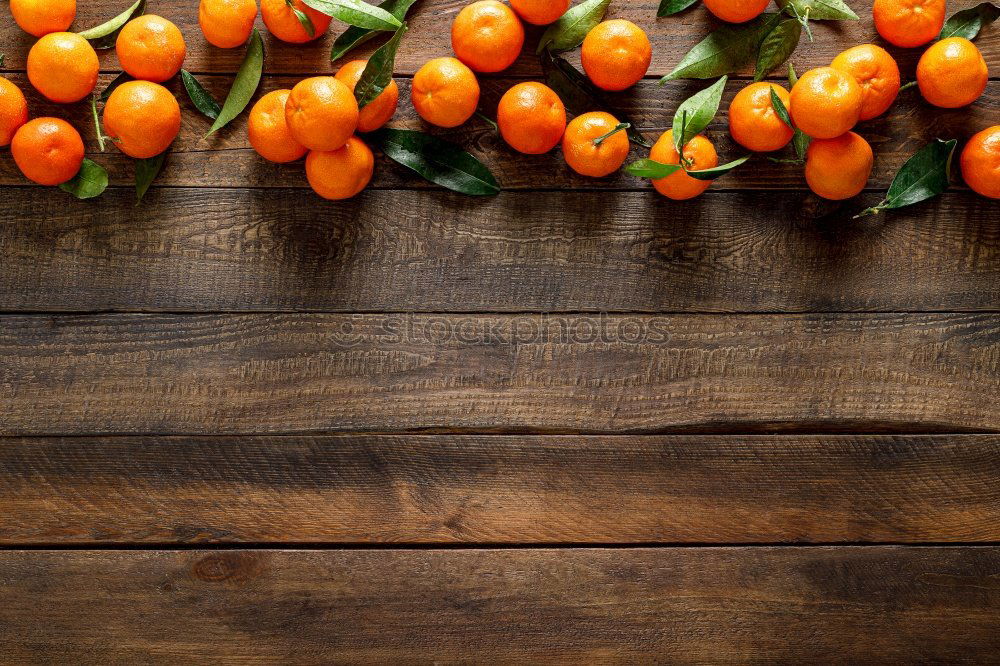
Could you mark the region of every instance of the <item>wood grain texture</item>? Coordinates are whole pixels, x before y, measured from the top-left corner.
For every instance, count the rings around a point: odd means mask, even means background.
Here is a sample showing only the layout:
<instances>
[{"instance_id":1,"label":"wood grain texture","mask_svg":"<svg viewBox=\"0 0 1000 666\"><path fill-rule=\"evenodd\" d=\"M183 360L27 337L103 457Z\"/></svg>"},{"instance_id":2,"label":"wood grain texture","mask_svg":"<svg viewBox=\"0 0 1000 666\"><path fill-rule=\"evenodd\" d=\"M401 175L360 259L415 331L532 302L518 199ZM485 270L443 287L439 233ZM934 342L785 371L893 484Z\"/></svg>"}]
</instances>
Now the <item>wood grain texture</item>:
<instances>
[{"instance_id":1,"label":"wood grain texture","mask_svg":"<svg viewBox=\"0 0 1000 666\"><path fill-rule=\"evenodd\" d=\"M843 664L926 663L991 663L1000 649L1000 622L996 610L1000 588L1000 550L993 548L859 547L841 548L378 551L0 552L0 637L7 658L16 663L178 663L450 663L488 660L494 663L628 663L645 662L743 664L808 663Z\"/></svg>"},{"instance_id":2,"label":"wood grain texture","mask_svg":"<svg viewBox=\"0 0 1000 666\"><path fill-rule=\"evenodd\" d=\"M34 188L5 188L0 219L0 310L148 310L496 311L715 311L719 312L995 310L1000 300L1000 230L995 205L969 193L956 193L879 218L851 221L850 214L879 200L873 193L841 205L794 193L715 193L692 202L671 202L647 193L550 192L480 199L440 192L391 193L369 191L349 202L304 201L301 191L158 189L137 209L130 190L108 190L101 203L76 201L63 193Z\"/></svg>"},{"instance_id":3,"label":"wood grain texture","mask_svg":"<svg viewBox=\"0 0 1000 666\"><path fill-rule=\"evenodd\" d=\"M239 434L342 430L393 431L438 428L482 431L532 429L572 432L704 431L878 429L921 431L1000 430L995 400L1000 391L1000 316L992 314L741 316L467 316L378 314L374 315L201 315L9 316L0 321L0 435L104 434Z\"/></svg>"},{"instance_id":4,"label":"wood grain texture","mask_svg":"<svg viewBox=\"0 0 1000 666\"><path fill-rule=\"evenodd\" d=\"M700 5L679 16L656 19L657 0L625 0L611 5L606 18L624 18L635 22L647 32L654 48L649 76L661 76L671 70L680 60L683 54L719 25ZM871 21L871 1L850 0L850 4L862 20L855 22L813 22L814 42L810 43L804 38L792 59L798 71L826 65L845 47L872 41L886 46L899 61L904 75L912 75L922 49L899 49L884 43L878 36ZM450 40L450 25L456 13L469 2L465 0L422 0L410 11L410 30L399 49L396 72L410 75L430 58L452 54ZM198 4L187 0L159 0L150 6L149 12L159 14L175 22L185 35L188 47L185 67L196 72L235 72L243 56L243 49L224 50L212 47L204 40L197 23ZM275 73L296 73L329 71L330 45L345 26L335 20L327 36L308 45L284 44L272 38L258 19L265 38L268 71ZM33 39L14 24L6 5L0 5L0 42L9 50L6 68L23 70L27 51ZM521 58L505 73L512 75L535 77L541 73L534 48L543 29L530 27ZM74 30L82 30L104 22L126 5L110 7L105 3L80 3ZM1000 31L994 27L983 32L976 41L994 74L1000 70ZM102 54L102 68L118 72L119 67L114 50ZM961 0L949 3L949 13L978 4L978 0ZM381 42L373 42L352 52L349 57L366 57ZM742 72L749 75L753 67Z\"/></svg>"},{"instance_id":5,"label":"wood grain texture","mask_svg":"<svg viewBox=\"0 0 1000 666\"><path fill-rule=\"evenodd\" d=\"M956 542L1000 541L1000 436L921 436L371 436L351 435L319 437L0 439L0 545L20 544L321 543L377 544L382 542L491 544L604 543Z\"/></svg>"}]
</instances>

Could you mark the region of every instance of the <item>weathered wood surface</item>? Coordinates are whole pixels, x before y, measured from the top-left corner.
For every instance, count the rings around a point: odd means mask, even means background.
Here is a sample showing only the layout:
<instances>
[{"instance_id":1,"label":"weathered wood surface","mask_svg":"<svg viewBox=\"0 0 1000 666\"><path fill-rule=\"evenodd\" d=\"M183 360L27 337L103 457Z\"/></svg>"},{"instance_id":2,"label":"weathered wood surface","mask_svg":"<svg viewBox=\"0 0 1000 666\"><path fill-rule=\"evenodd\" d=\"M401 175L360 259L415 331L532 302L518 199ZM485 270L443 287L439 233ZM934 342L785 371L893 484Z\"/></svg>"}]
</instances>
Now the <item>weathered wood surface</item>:
<instances>
[{"instance_id":1,"label":"weathered wood surface","mask_svg":"<svg viewBox=\"0 0 1000 666\"><path fill-rule=\"evenodd\" d=\"M0 545L26 544L301 543L455 543L480 544L879 542L1000 541L1000 436L898 436L364 436L352 436L0 439Z\"/></svg>"},{"instance_id":2,"label":"weathered wood surface","mask_svg":"<svg viewBox=\"0 0 1000 666\"><path fill-rule=\"evenodd\" d=\"M492 663L628 663L645 662L745 664L991 663L1000 649L999 583L1000 551L996 548L855 547L839 548L581 549L577 550L211 551L0 552L0 638L6 659L18 663L201 662L224 663L407 663L488 661Z\"/></svg>"}]
</instances>

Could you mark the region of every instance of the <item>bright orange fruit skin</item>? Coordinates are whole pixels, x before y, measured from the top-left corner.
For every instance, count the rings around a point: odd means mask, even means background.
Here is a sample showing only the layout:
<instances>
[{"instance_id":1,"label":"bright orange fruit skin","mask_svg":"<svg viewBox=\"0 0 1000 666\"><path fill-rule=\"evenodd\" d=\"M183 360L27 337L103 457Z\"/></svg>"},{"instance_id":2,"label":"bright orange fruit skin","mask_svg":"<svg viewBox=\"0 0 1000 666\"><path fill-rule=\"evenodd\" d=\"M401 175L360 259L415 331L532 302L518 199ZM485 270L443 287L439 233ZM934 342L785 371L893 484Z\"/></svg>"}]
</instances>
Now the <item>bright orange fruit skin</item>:
<instances>
[{"instance_id":1,"label":"bright orange fruit skin","mask_svg":"<svg viewBox=\"0 0 1000 666\"><path fill-rule=\"evenodd\" d=\"M58 32L48 34L39 39L30 49L27 61L27 72L29 80L36 89L49 100L59 103L74 103L86 97L95 89L99 70L99 61L96 53L87 40L74 33Z\"/></svg>"},{"instance_id":2,"label":"bright orange fruit skin","mask_svg":"<svg viewBox=\"0 0 1000 666\"><path fill-rule=\"evenodd\" d=\"M790 114L796 127L812 138L833 138L841 135L853 128L859 120L863 101L862 89L853 76L831 67L822 67L805 72L799 79L790 93Z\"/></svg>"},{"instance_id":3,"label":"bright orange fruit skin","mask_svg":"<svg viewBox=\"0 0 1000 666\"><path fill-rule=\"evenodd\" d=\"M665 178L652 180L653 187L665 197L675 200L685 200L697 197L710 187L712 181L704 181L693 178L682 170L676 172ZM696 135L683 148L684 157L692 162L690 169L697 170L709 169L718 165L718 156L711 142L702 135ZM650 159L663 164L680 164L680 157L673 144L672 130L667 130L654 145L650 153Z\"/></svg>"},{"instance_id":4,"label":"bright orange fruit skin","mask_svg":"<svg viewBox=\"0 0 1000 666\"><path fill-rule=\"evenodd\" d=\"M517 16L509 7L495 0L481 0L463 8L456 16L451 27L452 47L457 58L475 72L491 73L500 72L514 63L520 54L524 41L524 28Z\"/></svg>"},{"instance_id":5,"label":"bright orange fruit skin","mask_svg":"<svg viewBox=\"0 0 1000 666\"><path fill-rule=\"evenodd\" d=\"M296 141L288 128L285 115L286 102L291 90L282 89L267 93L256 102L249 115L247 131L250 144L259 155L270 161L278 163L286 163L302 158L308 150Z\"/></svg>"},{"instance_id":6,"label":"bright orange fruit skin","mask_svg":"<svg viewBox=\"0 0 1000 666\"><path fill-rule=\"evenodd\" d=\"M122 29L116 41L116 52L122 67L132 78L160 83L167 81L178 73L183 63L186 53L186 47L182 33L173 22L156 15L148 14L131 20Z\"/></svg>"},{"instance_id":7,"label":"bright orange fruit skin","mask_svg":"<svg viewBox=\"0 0 1000 666\"><path fill-rule=\"evenodd\" d=\"M79 172L84 156L84 144L78 131L62 119L44 117L32 120L21 126L15 134L11 143L11 153L19 169L29 180L42 185L58 185L70 180Z\"/></svg>"},{"instance_id":8,"label":"bright orange fruit skin","mask_svg":"<svg viewBox=\"0 0 1000 666\"><path fill-rule=\"evenodd\" d=\"M0 148L9 145L16 131L28 121L28 108L26 100L21 90L13 83L7 79L0 77Z\"/></svg>"},{"instance_id":9,"label":"bright orange fruit skin","mask_svg":"<svg viewBox=\"0 0 1000 666\"><path fill-rule=\"evenodd\" d=\"M211 44L219 48L233 48L243 45L249 39L258 12L256 0L201 0L199 7L199 25L206 40Z\"/></svg>"},{"instance_id":10,"label":"bright orange fruit skin","mask_svg":"<svg viewBox=\"0 0 1000 666\"><path fill-rule=\"evenodd\" d=\"M333 18L319 12L304 4L303 0L294 0L294 7L309 17L314 29L314 36L310 35L284 0L261 0L261 16L269 32L279 40L290 43L306 43L322 37L327 31Z\"/></svg>"},{"instance_id":11,"label":"bright orange fruit skin","mask_svg":"<svg viewBox=\"0 0 1000 666\"><path fill-rule=\"evenodd\" d=\"M749 21L762 14L771 0L702 0L705 7L715 16L724 21L732 23L741 23Z\"/></svg>"},{"instance_id":12,"label":"bright orange fruit skin","mask_svg":"<svg viewBox=\"0 0 1000 666\"><path fill-rule=\"evenodd\" d=\"M389 84L376 98L360 109L357 130L362 133L374 131L385 125L394 115L398 105L399 92L396 80L391 80ZM353 92L367 64L367 60L354 60L344 64L336 73L334 77L346 84Z\"/></svg>"},{"instance_id":13,"label":"bright orange fruit skin","mask_svg":"<svg viewBox=\"0 0 1000 666\"><path fill-rule=\"evenodd\" d=\"M778 115L772 105L770 93L773 89L786 108L790 108L790 99L788 91L780 85L760 82L750 84L737 93L730 105L728 114L730 133L736 142L753 152L767 152L779 150L791 141L794 131Z\"/></svg>"},{"instance_id":14,"label":"bright orange fruit skin","mask_svg":"<svg viewBox=\"0 0 1000 666\"><path fill-rule=\"evenodd\" d=\"M416 111L427 123L446 128L454 128L464 123L475 113L480 97L480 88L475 75L468 67L456 58L445 57L433 59L424 64L416 73L412 81L411 94L412 102Z\"/></svg>"},{"instance_id":15,"label":"bright orange fruit skin","mask_svg":"<svg viewBox=\"0 0 1000 666\"><path fill-rule=\"evenodd\" d=\"M650 64L652 51L650 42L645 32L635 24L625 20L618 19L603 22L594 27L586 36L582 44L581 59L584 70L593 84L602 89L612 91L619 91L630 87L639 81L647 72Z\"/></svg>"},{"instance_id":16,"label":"bright orange fruit skin","mask_svg":"<svg viewBox=\"0 0 1000 666\"><path fill-rule=\"evenodd\" d=\"M41 37L50 33L67 31L75 18L77 6L76 0L10 0L10 11L16 23L26 32L36 37Z\"/></svg>"},{"instance_id":17,"label":"bright orange fruit skin","mask_svg":"<svg viewBox=\"0 0 1000 666\"><path fill-rule=\"evenodd\" d=\"M340 200L350 198L361 192L371 180L374 166L374 157L367 145L360 138L351 136L341 148L333 151L312 151L307 155L305 168L308 181L313 190L321 197L331 200Z\"/></svg>"},{"instance_id":18,"label":"bright orange fruit skin","mask_svg":"<svg viewBox=\"0 0 1000 666\"><path fill-rule=\"evenodd\" d=\"M548 25L559 19L567 10L569 6L569 0L510 0L510 5L522 20L533 25Z\"/></svg>"},{"instance_id":19,"label":"bright orange fruit skin","mask_svg":"<svg viewBox=\"0 0 1000 666\"><path fill-rule=\"evenodd\" d=\"M359 112L356 100L351 89L341 81L331 76L306 78L294 86L286 101L286 122L293 137L301 144L311 150L320 151L331 151L342 147L354 133L358 124Z\"/></svg>"},{"instance_id":20,"label":"bright orange fruit skin","mask_svg":"<svg viewBox=\"0 0 1000 666\"><path fill-rule=\"evenodd\" d=\"M986 88L988 77L988 68L980 51L971 41L957 36L941 40L926 50L919 60L916 73L919 88L925 100L935 106L943 108L958 108L969 105L979 98Z\"/></svg>"},{"instance_id":21,"label":"bright orange fruit skin","mask_svg":"<svg viewBox=\"0 0 1000 666\"><path fill-rule=\"evenodd\" d=\"M810 142L806 155L805 177L811 190L821 197L831 200L844 200L855 196L863 190L869 178L873 164L873 152L867 141L854 132L848 132L840 136L830 139L815 139Z\"/></svg>"},{"instance_id":22,"label":"bright orange fruit skin","mask_svg":"<svg viewBox=\"0 0 1000 666\"><path fill-rule=\"evenodd\" d=\"M875 0L873 6L873 17L875 26L879 34L888 42L898 47L909 48L920 46L929 42L939 35L945 20L945 0Z\"/></svg>"},{"instance_id":23,"label":"bright orange fruit skin","mask_svg":"<svg viewBox=\"0 0 1000 666\"><path fill-rule=\"evenodd\" d=\"M545 154L558 144L566 129L566 114L564 105L556 93L543 84L536 82L524 82L511 87L500 100L497 113L497 123L502 137L513 149L526 154Z\"/></svg>"},{"instance_id":24,"label":"bright orange fruit skin","mask_svg":"<svg viewBox=\"0 0 1000 666\"><path fill-rule=\"evenodd\" d=\"M609 133L617 127L620 121L607 112L588 112L574 118L567 126L562 142L563 155L570 168L581 175L593 177L604 177L618 170L627 158L629 151L629 140L625 131L620 131L604 139L599 145L595 145L594 140Z\"/></svg>"},{"instance_id":25,"label":"bright orange fruit skin","mask_svg":"<svg viewBox=\"0 0 1000 666\"><path fill-rule=\"evenodd\" d=\"M106 102L103 114L104 128L108 135L116 140L115 144L124 153L134 158L144 159L156 156L165 151L178 135L181 124L180 108L174 95L161 85L147 81L129 81L118 86L111 94Z\"/></svg>"},{"instance_id":26,"label":"bright orange fruit skin","mask_svg":"<svg viewBox=\"0 0 1000 666\"><path fill-rule=\"evenodd\" d=\"M1000 125L995 125L981 131L972 137L963 149L960 159L960 165L963 178L968 186L974 191L983 196L994 199L1000 199Z\"/></svg>"},{"instance_id":27,"label":"bright orange fruit skin","mask_svg":"<svg viewBox=\"0 0 1000 666\"><path fill-rule=\"evenodd\" d=\"M831 67L853 76L861 87L862 93L862 104L859 119L865 121L880 116L891 107L899 92L901 82L899 69L897 64L890 54L880 47L872 44L863 44L848 49L839 54L831 63Z\"/></svg>"}]
</instances>

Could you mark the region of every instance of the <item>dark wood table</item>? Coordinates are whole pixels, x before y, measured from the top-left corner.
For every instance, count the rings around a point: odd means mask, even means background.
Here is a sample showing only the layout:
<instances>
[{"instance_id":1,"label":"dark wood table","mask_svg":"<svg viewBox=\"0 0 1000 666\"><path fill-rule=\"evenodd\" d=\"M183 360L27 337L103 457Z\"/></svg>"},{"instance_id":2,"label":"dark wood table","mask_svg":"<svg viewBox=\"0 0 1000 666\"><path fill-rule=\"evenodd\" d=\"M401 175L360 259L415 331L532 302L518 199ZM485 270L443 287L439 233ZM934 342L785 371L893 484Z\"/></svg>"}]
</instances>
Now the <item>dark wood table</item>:
<instances>
[{"instance_id":1,"label":"dark wood table","mask_svg":"<svg viewBox=\"0 0 1000 666\"><path fill-rule=\"evenodd\" d=\"M372 187L348 203L322 202L306 188L302 167L266 164L248 148L243 118L213 138L175 81L184 127L161 177L140 206L134 204L131 161L116 152L97 153L86 104L57 108L30 94L32 113L66 116L86 135L90 152L112 172L112 187L96 202L25 184L5 150L0 163L0 663L253 663L404 662L980 663L1000 660L1000 205L956 186L934 201L877 218L851 221L851 214L877 202L901 162L933 137L965 139L1000 117L1000 81L994 78L977 104L954 112L930 108L910 89L886 116L860 126L878 156L869 189L854 201L831 204L808 194L799 169L757 159L692 202L672 203L626 174L592 181L569 174L560 155L516 155L480 120L440 134L468 147L492 169L506 190L495 198L469 198L436 189L379 157ZM631 18L649 32L655 48L650 77L614 99L653 139L667 127L675 105L704 82L655 83L710 27L704 9L657 21L656 2L615 0L609 16ZM395 126L422 127L409 102L409 77L427 58L450 54L447 27L462 1L420 0L396 64L402 99ZM156 0L149 8L181 25L190 46L186 65L220 98L228 88L243 52L210 49L199 34L194 1ZM851 1L862 22L817 25L792 59L800 73L873 36L868 2ZM325 71L331 36L303 48L267 41L265 92ZM485 110L515 81L540 76L532 30L524 56L508 72L483 79ZM1 6L0 37L9 77L23 86L28 41ZM724 110L746 73L728 87L722 115L707 131L726 159L742 154L727 136ZM993 26L977 40L994 74L1000 74L1000 30ZM81 2L78 26L97 24L121 8ZM893 51L910 79L919 51ZM102 56L104 84L118 73L113 52Z\"/></svg>"}]
</instances>

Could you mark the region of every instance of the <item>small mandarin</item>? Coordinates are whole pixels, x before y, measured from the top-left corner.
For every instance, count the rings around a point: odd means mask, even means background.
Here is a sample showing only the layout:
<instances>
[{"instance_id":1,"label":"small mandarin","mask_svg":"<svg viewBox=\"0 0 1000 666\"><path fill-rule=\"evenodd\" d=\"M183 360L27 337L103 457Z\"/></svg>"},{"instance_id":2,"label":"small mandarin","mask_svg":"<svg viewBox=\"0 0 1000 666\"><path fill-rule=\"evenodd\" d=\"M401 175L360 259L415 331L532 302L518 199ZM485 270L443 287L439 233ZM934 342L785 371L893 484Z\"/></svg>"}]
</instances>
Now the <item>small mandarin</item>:
<instances>
[{"instance_id":1,"label":"small mandarin","mask_svg":"<svg viewBox=\"0 0 1000 666\"><path fill-rule=\"evenodd\" d=\"M764 12L770 0L702 0L705 7L715 16L724 21L732 23L742 23L752 20Z\"/></svg>"},{"instance_id":2,"label":"small mandarin","mask_svg":"<svg viewBox=\"0 0 1000 666\"><path fill-rule=\"evenodd\" d=\"M16 131L28 121L28 108L26 100L21 90L13 83L7 79L0 77L0 148L9 145Z\"/></svg>"},{"instance_id":3,"label":"small mandarin","mask_svg":"<svg viewBox=\"0 0 1000 666\"><path fill-rule=\"evenodd\" d=\"M810 142L806 155L805 176L810 189L822 198L833 200L841 200L853 197L861 192L868 181L873 165L873 152L867 141L853 131L830 139L815 139Z\"/></svg>"},{"instance_id":4,"label":"small mandarin","mask_svg":"<svg viewBox=\"0 0 1000 666\"><path fill-rule=\"evenodd\" d=\"M160 84L142 80L124 82L113 91L106 102L103 114L104 129L122 152L131 157L141 159L153 157L165 151L178 135L181 124L180 108L174 95Z\"/></svg>"},{"instance_id":5,"label":"small mandarin","mask_svg":"<svg viewBox=\"0 0 1000 666\"><path fill-rule=\"evenodd\" d=\"M569 0L510 0L511 7L523 21L533 25L548 25L559 19L567 10L569 6Z\"/></svg>"},{"instance_id":6,"label":"small mandarin","mask_svg":"<svg viewBox=\"0 0 1000 666\"><path fill-rule=\"evenodd\" d=\"M16 164L27 179L42 185L58 185L70 180L77 174L81 167L84 156L84 145L80 134L68 123L62 119L44 117L31 120L20 127L15 134L11 143L11 152Z\"/></svg>"},{"instance_id":7,"label":"small mandarin","mask_svg":"<svg viewBox=\"0 0 1000 666\"><path fill-rule=\"evenodd\" d=\"M36 37L41 37L47 34L67 31L75 18L77 6L76 0L10 0L9 4L11 13L16 23L26 32Z\"/></svg>"},{"instance_id":8,"label":"small mandarin","mask_svg":"<svg viewBox=\"0 0 1000 666\"><path fill-rule=\"evenodd\" d=\"M682 170L676 172L665 178L652 180L653 187L662 195L674 200L686 200L699 196L711 185L711 181L705 181L693 178ZM718 157L713 145L708 139L701 135L696 135L683 148L684 158L690 162L689 167L694 170L710 169L718 165ZM680 164L680 156L674 147L672 130L667 130L654 145L650 152L650 159L663 164Z\"/></svg>"},{"instance_id":9,"label":"small mandarin","mask_svg":"<svg viewBox=\"0 0 1000 666\"><path fill-rule=\"evenodd\" d=\"M968 39L957 37L950 37L937 42L927 49L919 60L916 73L917 82L923 98L931 104L943 108L957 108L969 105L981 96L986 87L988 78L988 67L979 49Z\"/></svg>"},{"instance_id":10,"label":"small mandarin","mask_svg":"<svg viewBox=\"0 0 1000 666\"><path fill-rule=\"evenodd\" d=\"M201 0L199 7L199 25L206 40L211 44L219 48L234 48L242 45L249 39L258 12L256 0Z\"/></svg>"},{"instance_id":11,"label":"small mandarin","mask_svg":"<svg viewBox=\"0 0 1000 666\"><path fill-rule=\"evenodd\" d=\"M831 67L822 67L805 72L799 79L791 91L789 112L797 128L812 138L834 138L848 131L855 126L859 119L863 100L861 88L853 76Z\"/></svg>"},{"instance_id":12,"label":"small mandarin","mask_svg":"<svg viewBox=\"0 0 1000 666\"><path fill-rule=\"evenodd\" d=\"M447 128L457 127L467 121L474 113L479 103L480 89L476 76L468 67L456 58L445 57L430 60L417 71L412 80L411 95L414 108L425 121L434 125Z\"/></svg>"},{"instance_id":13,"label":"small mandarin","mask_svg":"<svg viewBox=\"0 0 1000 666\"><path fill-rule=\"evenodd\" d=\"M614 116L605 112L588 112L574 118L568 125L562 140L562 152L569 167L581 175L593 177L604 177L618 170L627 158L629 151L629 139L624 129L616 131L620 124Z\"/></svg>"},{"instance_id":14,"label":"small mandarin","mask_svg":"<svg viewBox=\"0 0 1000 666\"><path fill-rule=\"evenodd\" d=\"M794 132L781 118L772 106L771 93L772 89L788 110L790 106L790 99L788 91L780 85L760 82L748 85L736 95L730 105L728 114L730 132L735 141L749 150L757 152L767 152L779 150L791 141Z\"/></svg>"},{"instance_id":15,"label":"small mandarin","mask_svg":"<svg viewBox=\"0 0 1000 666\"><path fill-rule=\"evenodd\" d=\"M963 150L960 159L960 165L963 178L968 186L974 191L983 196L994 199L1000 199L1000 125L994 125L978 133L971 138Z\"/></svg>"},{"instance_id":16,"label":"small mandarin","mask_svg":"<svg viewBox=\"0 0 1000 666\"><path fill-rule=\"evenodd\" d=\"M281 89L265 94L253 107L249 115L247 128L249 141L254 150L267 160L278 163L290 162L302 158L308 150L293 138L287 124L285 114L286 101L291 90Z\"/></svg>"},{"instance_id":17,"label":"small mandarin","mask_svg":"<svg viewBox=\"0 0 1000 666\"><path fill-rule=\"evenodd\" d=\"M874 0L872 13L876 30L888 42L898 47L909 48L915 47L928 43L939 35L945 20L945 0Z\"/></svg>"},{"instance_id":18,"label":"small mandarin","mask_svg":"<svg viewBox=\"0 0 1000 666\"><path fill-rule=\"evenodd\" d=\"M361 192L370 181L373 173L374 159L372 152L365 143L353 135L341 148L331 151L311 151L307 156L305 164L307 179L311 187L319 196L331 200L338 200L350 198Z\"/></svg>"},{"instance_id":19,"label":"small mandarin","mask_svg":"<svg viewBox=\"0 0 1000 666\"><path fill-rule=\"evenodd\" d=\"M566 115L564 105L556 93L543 84L535 82L524 82L513 86L504 94L498 105L497 122L502 137L513 149L526 154L544 154L558 144L566 129Z\"/></svg>"},{"instance_id":20,"label":"small mandarin","mask_svg":"<svg viewBox=\"0 0 1000 666\"><path fill-rule=\"evenodd\" d=\"M49 100L59 103L74 103L86 97L95 89L99 70L99 61L96 53L87 40L75 33L57 32L48 34L39 39L30 49L27 61L27 72L29 80L36 89Z\"/></svg>"},{"instance_id":21,"label":"small mandarin","mask_svg":"<svg viewBox=\"0 0 1000 666\"><path fill-rule=\"evenodd\" d=\"M122 29L116 41L116 52L122 67L132 78L159 83L167 81L178 73L183 63L186 52L186 46L181 32L173 22L156 15L149 14L132 19Z\"/></svg>"},{"instance_id":22,"label":"small mandarin","mask_svg":"<svg viewBox=\"0 0 1000 666\"><path fill-rule=\"evenodd\" d=\"M583 67L589 79L599 88L611 91L619 91L630 87L639 81L646 73L651 62L652 49L648 38L644 31L636 25L626 20L617 19L603 22L594 27L586 36L582 44L581 59Z\"/></svg>"},{"instance_id":23,"label":"small mandarin","mask_svg":"<svg viewBox=\"0 0 1000 666\"><path fill-rule=\"evenodd\" d=\"M374 131L386 124L392 118L397 108L399 95L398 84L392 79L389 84L376 98L360 109L357 130L362 133ZM336 73L335 77L349 87L353 92L364 71L367 64L367 60L355 60L344 64Z\"/></svg>"},{"instance_id":24,"label":"small mandarin","mask_svg":"<svg viewBox=\"0 0 1000 666\"><path fill-rule=\"evenodd\" d=\"M517 16L510 8L495 0L480 0L463 8L456 16L451 27L452 47L457 58L475 72L494 73L508 68L519 57L525 37L523 26Z\"/></svg>"},{"instance_id":25,"label":"small mandarin","mask_svg":"<svg viewBox=\"0 0 1000 666\"><path fill-rule=\"evenodd\" d=\"M293 8L303 13L309 19L314 31L311 36L302 24L289 4L287 0L261 0L260 13L267 29L276 38L287 43L305 43L317 39L325 34L330 25L332 18L308 6L301 0L293 0Z\"/></svg>"},{"instance_id":26,"label":"small mandarin","mask_svg":"<svg viewBox=\"0 0 1000 666\"><path fill-rule=\"evenodd\" d=\"M286 121L292 136L302 145L313 151L333 151L343 146L356 130L359 117L357 102L351 89L341 81L330 75L304 79L294 86L286 101Z\"/></svg>"},{"instance_id":27,"label":"small mandarin","mask_svg":"<svg viewBox=\"0 0 1000 666\"><path fill-rule=\"evenodd\" d=\"M888 110L897 97L900 87L900 73L896 62L889 53L880 47L872 44L863 44L848 49L837 55L831 64L832 68L852 75L861 87L862 95L862 104L859 119L863 121L869 120L881 115Z\"/></svg>"}]
</instances>

